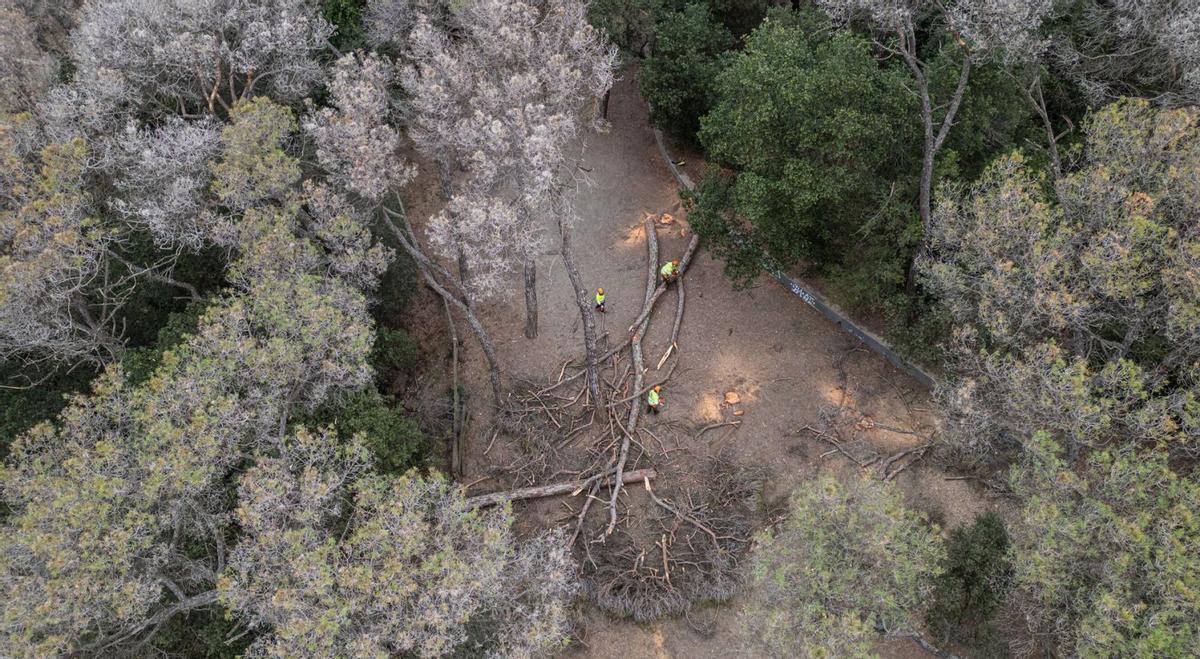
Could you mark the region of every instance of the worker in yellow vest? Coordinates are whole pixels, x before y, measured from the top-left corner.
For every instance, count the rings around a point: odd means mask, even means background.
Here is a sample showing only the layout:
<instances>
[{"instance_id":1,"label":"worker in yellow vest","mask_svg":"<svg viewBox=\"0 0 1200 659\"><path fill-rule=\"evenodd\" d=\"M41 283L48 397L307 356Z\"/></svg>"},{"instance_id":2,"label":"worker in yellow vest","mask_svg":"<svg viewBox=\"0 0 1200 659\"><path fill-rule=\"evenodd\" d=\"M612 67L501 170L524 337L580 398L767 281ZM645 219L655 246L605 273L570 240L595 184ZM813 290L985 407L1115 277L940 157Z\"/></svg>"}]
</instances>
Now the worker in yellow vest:
<instances>
[{"instance_id":1,"label":"worker in yellow vest","mask_svg":"<svg viewBox=\"0 0 1200 659\"><path fill-rule=\"evenodd\" d=\"M597 288L595 295L595 308L602 313L606 313L605 304L605 293L603 288Z\"/></svg>"},{"instance_id":2,"label":"worker in yellow vest","mask_svg":"<svg viewBox=\"0 0 1200 659\"><path fill-rule=\"evenodd\" d=\"M660 393L662 389L661 385L657 385L649 391L647 396L648 412L655 414L659 413L659 409L663 403Z\"/></svg>"},{"instance_id":3,"label":"worker in yellow vest","mask_svg":"<svg viewBox=\"0 0 1200 659\"><path fill-rule=\"evenodd\" d=\"M669 261L660 268L660 274L665 284L671 284L678 276L680 263L678 259Z\"/></svg>"}]
</instances>

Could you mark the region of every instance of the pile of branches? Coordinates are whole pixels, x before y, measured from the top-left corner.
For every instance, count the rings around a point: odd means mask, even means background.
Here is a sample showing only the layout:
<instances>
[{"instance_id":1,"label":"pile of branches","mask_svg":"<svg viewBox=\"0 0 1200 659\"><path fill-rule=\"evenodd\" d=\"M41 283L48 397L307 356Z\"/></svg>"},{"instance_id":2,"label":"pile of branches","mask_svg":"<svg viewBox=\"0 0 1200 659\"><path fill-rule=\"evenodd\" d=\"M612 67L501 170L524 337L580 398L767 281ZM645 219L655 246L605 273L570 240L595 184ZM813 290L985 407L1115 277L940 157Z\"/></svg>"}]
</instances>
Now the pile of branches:
<instances>
[{"instance_id":1,"label":"pile of branches","mask_svg":"<svg viewBox=\"0 0 1200 659\"><path fill-rule=\"evenodd\" d=\"M646 481L644 485L653 505L651 515L630 518L608 541L585 548L585 587L602 610L614 615L641 621L685 614L698 604L725 602L738 592L741 584L741 563L750 545L754 529L760 525L764 509L762 497L763 480L761 472L738 468L721 458L709 459L699 480L703 485L685 489L670 497L660 497Z\"/></svg>"},{"instance_id":2,"label":"pile of branches","mask_svg":"<svg viewBox=\"0 0 1200 659\"><path fill-rule=\"evenodd\" d=\"M602 610L642 621L686 612L698 603L727 601L740 587L739 567L762 516L761 478L726 461L710 458L691 481L702 485L655 491L661 458L685 449L682 439L668 434L679 424L644 425L644 397L655 386L669 382L679 363L678 337L684 310L684 278L699 241L694 235L680 259L679 276L671 286L658 282L659 247L653 218L644 221L647 244L646 286L642 309L621 340L592 354L592 359L563 364L554 382L526 383L509 394L499 415L495 432L515 437L521 454L517 461L496 470L526 488L473 498L481 506L515 498L569 493L567 522L575 526L568 541L584 566L586 587ZM657 302L672 288L677 292L671 335L660 356L647 360L642 347ZM589 362L598 366L599 395L591 393L587 369ZM564 475L572 480L530 487L530 483L562 480Z\"/></svg>"},{"instance_id":3,"label":"pile of branches","mask_svg":"<svg viewBox=\"0 0 1200 659\"><path fill-rule=\"evenodd\" d=\"M818 413L818 424L802 426L796 434L806 435L823 442L830 447L821 457L839 454L865 470L874 470L880 480L891 480L910 466L922 459L933 444L932 440L915 425L911 428L902 428L882 425L852 405L847 404L848 381L844 363L847 356L859 348L853 348L842 355L836 365L841 377L840 390L843 394L837 403L823 406ZM868 436L876 429L896 434L911 435L922 440L920 444L886 456L875 450Z\"/></svg>"}]
</instances>

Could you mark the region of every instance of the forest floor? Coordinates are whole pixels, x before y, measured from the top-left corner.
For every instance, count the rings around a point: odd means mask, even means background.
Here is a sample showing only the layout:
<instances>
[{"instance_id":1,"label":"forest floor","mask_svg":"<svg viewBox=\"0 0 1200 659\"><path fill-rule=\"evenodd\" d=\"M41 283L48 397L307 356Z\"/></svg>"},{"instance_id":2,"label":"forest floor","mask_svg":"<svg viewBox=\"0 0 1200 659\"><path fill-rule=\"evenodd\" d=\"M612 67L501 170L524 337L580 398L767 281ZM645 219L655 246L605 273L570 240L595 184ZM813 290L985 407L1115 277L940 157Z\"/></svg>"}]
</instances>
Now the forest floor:
<instances>
[{"instance_id":1,"label":"forest floor","mask_svg":"<svg viewBox=\"0 0 1200 659\"><path fill-rule=\"evenodd\" d=\"M654 382L679 361L663 391L663 413L645 418L642 425L664 439L639 447L627 468L656 467L655 491L705 487L700 464L712 456L764 470L766 510L782 511L794 486L825 470L847 477L880 477L882 465L892 473L909 503L946 529L962 524L997 505L966 480L954 480L918 450L891 464L887 458L928 443L937 423L927 391L764 275L748 289L736 290L722 273L722 264L701 250L686 273L686 309L675 355L656 371L669 339L678 292L669 290L656 307L644 345L648 381ZM675 182L661 160L631 71L613 89L609 110L611 132L589 136L581 167L591 170L576 199L576 254L587 288L605 287L609 313L598 316L598 331L619 340L641 309L646 279L645 217L671 213L676 221L657 225L662 260L679 257L690 237ZM479 305L496 345L502 370L513 377L553 383L565 361L582 357L582 324L557 248L557 236L550 233L538 262L539 336L531 341L522 335L524 312L522 300ZM644 624L612 618L590 606L569 656L604 658L756 656L736 632L740 598L707 609L699 627L682 617ZM464 322L459 324L471 416L464 438L462 483L473 483L471 495L514 486L496 466L519 462L522 450L516 438L493 435L484 364ZM559 497L513 504L523 533L557 523L572 529L578 502ZM621 496L623 513L654 507L641 487L629 486ZM907 640L880 643L879 653L891 657L928 656ZM590 515L603 527L607 505L595 505ZM740 420L740 425L719 427L695 436L706 425ZM536 482L558 480L548 467ZM739 404L727 404L725 392L736 392ZM840 451L825 439L839 439Z\"/></svg>"}]
</instances>

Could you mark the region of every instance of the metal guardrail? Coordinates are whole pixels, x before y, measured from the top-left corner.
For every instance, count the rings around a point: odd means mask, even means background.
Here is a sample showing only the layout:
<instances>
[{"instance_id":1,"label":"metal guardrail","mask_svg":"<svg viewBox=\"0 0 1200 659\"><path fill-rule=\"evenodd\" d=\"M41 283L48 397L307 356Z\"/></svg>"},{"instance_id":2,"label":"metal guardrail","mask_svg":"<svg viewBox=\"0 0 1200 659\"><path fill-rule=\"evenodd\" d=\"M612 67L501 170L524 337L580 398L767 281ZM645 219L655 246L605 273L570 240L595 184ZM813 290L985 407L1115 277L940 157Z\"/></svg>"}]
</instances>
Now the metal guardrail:
<instances>
[{"instance_id":1,"label":"metal guardrail","mask_svg":"<svg viewBox=\"0 0 1200 659\"><path fill-rule=\"evenodd\" d=\"M770 261L769 257L764 257L763 268L787 289L839 327L859 340L869 348L882 356L890 363L927 387L934 387L935 379L921 368L903 359L880 337L856 324L836 306L818 293L806 289ZM680 171L667 150L663 136L659 129L653 128L654 136L661 155L680 188L690 191L695 190L695 184L686 173Z\"/></svg>"}]
</instances>

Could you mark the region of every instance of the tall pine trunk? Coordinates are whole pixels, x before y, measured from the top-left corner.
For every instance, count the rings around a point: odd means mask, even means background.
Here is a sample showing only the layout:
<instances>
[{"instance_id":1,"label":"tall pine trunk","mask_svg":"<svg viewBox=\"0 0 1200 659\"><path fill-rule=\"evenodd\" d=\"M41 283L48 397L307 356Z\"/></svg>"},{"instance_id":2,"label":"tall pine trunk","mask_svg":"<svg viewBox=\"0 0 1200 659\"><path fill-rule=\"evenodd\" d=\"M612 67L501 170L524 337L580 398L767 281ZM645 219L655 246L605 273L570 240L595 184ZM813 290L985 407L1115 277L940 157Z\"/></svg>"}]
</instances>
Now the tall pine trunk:
<instances>
[{"instance_id":1,"label":"tall pine trunk","mask_svg":"<svg viewBox=\"0 0 1200 659\"><path fill-rule=\"evenodd\" d=\"M526 311L526 319L524 331L526 338L532 339L538 336L538 305L536 285L536 259L532 253L527 252L524 257L524 291Z\"/></svg>"},{"instance_id":2,"label":"tall pine trunk","mask_svg":"<svg viewBox=\"0 0 1200 659\"><path fill-rule=\"evenodd\" d=\"M563 219L563 213L558 213L558 225L561 238L560 253L575 295L575 299L581 316L583 326L587 379L591 399L598 410L603 409L606 404L599 378L599 357L594 315L588 288L584 284L575 262L573 248L571 241L571 229L569 223ZM639 403L635 400L635 406Z\"/></svg>"}]
</instances>

